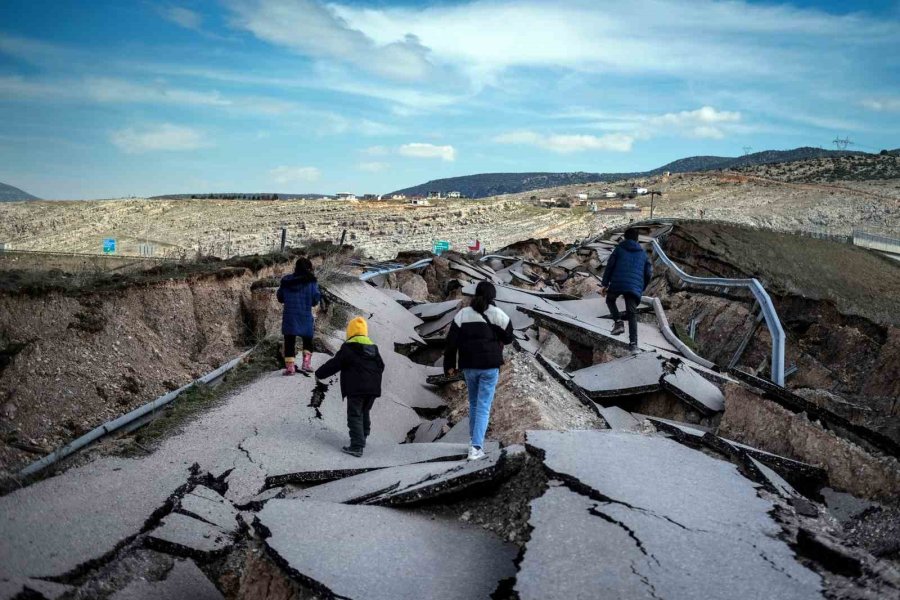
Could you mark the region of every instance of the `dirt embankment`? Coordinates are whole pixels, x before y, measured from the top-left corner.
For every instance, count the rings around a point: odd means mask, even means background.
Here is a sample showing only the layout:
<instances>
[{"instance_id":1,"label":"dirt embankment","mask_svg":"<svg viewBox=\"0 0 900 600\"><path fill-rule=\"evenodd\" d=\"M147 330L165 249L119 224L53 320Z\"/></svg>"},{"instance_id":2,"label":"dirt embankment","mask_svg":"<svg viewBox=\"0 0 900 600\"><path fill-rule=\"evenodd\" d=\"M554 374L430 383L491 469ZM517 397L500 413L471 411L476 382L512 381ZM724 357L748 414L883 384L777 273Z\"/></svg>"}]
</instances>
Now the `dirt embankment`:
<instances>
[{"instance_id":1,"label":"dirt embankment","mask_svg":"<svg viewBox=\"0 0 900 600\"><path fill-rule=\"evenodd\" d=\"M248 267L222 266L172 278L149 277L138 283L94 287L84 290L0 291L0 470L15 470L52 449L221 365L267 334L278 330L280 312L271 288L250 289L254 281L277 275L289 268L290 258L268 261Z\"/></svg>"},{"instance_id":2,"label":"dirt embankment","mask_svg":"<svg viewBox=\"0 0 900 600\"><path fill-rule=\"evenodd\" d=\"M816 403L821 403L850 419L900 440L900 266L869 251L839 243L722 225L688 223L677 226L666 242L666 253L693 275L727 277L757 277L769 290L787 335L786 366L796 365L798 370L787 379L787 385ZM692 319L697 323L696 343L700 354L723 366L729 363L754 325L756 316L752 297L747 294L743 303L720 297L710 290L697 287L679 288L671 277L658 284L654 292L665 299L669 320L682 332L687 332ZM772 345L765 323L760 323L737 364L754 370L767 367Z\"/></svg>"}]
</instances>

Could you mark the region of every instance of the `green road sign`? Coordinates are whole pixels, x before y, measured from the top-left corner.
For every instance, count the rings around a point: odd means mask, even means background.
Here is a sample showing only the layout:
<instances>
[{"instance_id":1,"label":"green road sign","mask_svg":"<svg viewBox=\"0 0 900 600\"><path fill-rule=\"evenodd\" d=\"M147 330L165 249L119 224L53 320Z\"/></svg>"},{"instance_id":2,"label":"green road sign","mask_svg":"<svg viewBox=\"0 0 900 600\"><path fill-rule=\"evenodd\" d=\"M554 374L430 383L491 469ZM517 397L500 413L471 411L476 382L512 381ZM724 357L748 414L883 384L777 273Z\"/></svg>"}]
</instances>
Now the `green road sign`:
<instances>
[{"instance_id":1,"label":"green road sign","mask_svg":"<svg viewBox=\"0 0 900 600\"><path fill-rule=\"evenodd\" d=\"M439 240L433 242L433 254L439 255L444 252L450 250L451 246L450 241L445 241Z\"/></svg>"}]
</instances>

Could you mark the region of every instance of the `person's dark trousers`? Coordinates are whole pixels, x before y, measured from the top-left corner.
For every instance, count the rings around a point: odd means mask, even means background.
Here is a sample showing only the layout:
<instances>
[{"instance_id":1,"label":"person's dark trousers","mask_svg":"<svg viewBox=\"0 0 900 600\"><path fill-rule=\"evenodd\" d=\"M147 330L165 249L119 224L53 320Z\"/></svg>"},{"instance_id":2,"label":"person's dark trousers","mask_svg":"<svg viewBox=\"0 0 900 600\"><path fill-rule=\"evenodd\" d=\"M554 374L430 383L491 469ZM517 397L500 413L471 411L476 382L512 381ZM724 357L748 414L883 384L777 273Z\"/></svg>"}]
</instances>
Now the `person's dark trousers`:
<instances>
[{"instance_id":1,"label":"person's dark trousers","mask_svg":"<svg viewBox=\"0 0 900 600\"><path fill-rule=\"evenodd\" d=\"M292 335L284 335L284 357L296 357L296 340L298 336ZM312 352L312 338L302 336L301 338L303 345L303 350Z\"/></svg>"},{"instance_id":2,"label":"person's dark trousers","mask_svg":"<svg viewBox=\"0 0 900 600\"><path fill-rule=\"evenodd\" d=\"M349 396L347 399L347 422L349 430L350 442L350 448L353 450L362 450L366 444L366 439L370 432L370 412L375 400L375 396Z\"/></svg>"},{"instance_id":3,"label":"person's dark trousers","mask_svg":"<svg viewBox=\"0 0 900 600\"><path fill-rule=\"evenodd\" d=\"M628 293L618 294L608 293L606 299L606 303L614 320L619 322L621 319L620 312L616 304L618 297L623 296L626 307L626 319L629 325L629 339L631 344L637 344L638 335L637 332L637 326L636 309L640 302L640 298L632 294Z\"/></svg>"}]
</instances>

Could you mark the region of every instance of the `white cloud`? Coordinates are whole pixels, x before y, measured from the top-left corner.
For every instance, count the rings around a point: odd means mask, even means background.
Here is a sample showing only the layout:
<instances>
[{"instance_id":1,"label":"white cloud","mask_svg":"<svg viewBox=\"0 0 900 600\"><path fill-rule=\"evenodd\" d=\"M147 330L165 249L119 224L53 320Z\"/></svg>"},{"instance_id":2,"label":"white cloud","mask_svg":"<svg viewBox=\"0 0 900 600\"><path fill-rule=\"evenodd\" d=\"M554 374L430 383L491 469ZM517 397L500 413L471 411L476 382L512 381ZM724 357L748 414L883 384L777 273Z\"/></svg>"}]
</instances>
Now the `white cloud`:
<instances>
[{"instance_id":1,"label":"white cloud","mask_svg":"<svg viewBox=\"0 0 900 600\"><path fill-rule=\"evenodd\" d=\"M205 92L175 88L171 88L162 83L149 85L126 80L103 77L89 77L77 85L88 98L101 102L132 103L151 103L185 105L216 106L233 106L234 102L221 96L217 91Z\"/></svg>"},{"instance_id":2,"label":"white cloud","mask_svg":"<svg viewBox=\"0 0 900 600\"><path fill-rule=\"evenodd\" d=\"M200 30L203 19L199 13L182 7L172 6L173 7L160 8L159 13L166 19L184 28L194 30Z\"/></svg>"},{"instance_id":3,"label":"white cloud","mask_svg":"<svg viewBox=\"0 0 900 600\"><path fill-rule=\"evenodd\" d=\"M844 44L888 42L898 34L897 24L858 14L835 15L816 9L803 9L785 5L760 5L742 1L716 2L712 0L634 0L626 3L610 0L548 2L541 0L479 0L463 3L426 3L374 8L346 2L330 5L346 26L382 45L399 42L411 35L429 51L432 62L460 67L475 81L494 83L497 74L512 67L566 68L579 71L624 73L629 75L672 74L694 78L705 75L733 78L764 74L779 78L814 67L821 71L833 70L834 61L828 57L843 58Z\"/></svg>"},{"instance_id":4,"label":"white cloud","mask_svg":"<svg viewBox=\"0 0 900 600\"><path fill-rule=\"evenodd\" d=\"M454 161L456 157L456 149L451 145L446 145L440 146L427 143L411 143L402 145L398 149L398 153L403 156L418 158L435 158L447 161Z\"/></svg>"},{"instance_id":5,"label":"white cloud","mask_svg":"<svg viewBox=\"0 0 900 600\"><path fill-rule=\"evenodd\" d=\"M698 138L721 139L725 137L726 133L725 128L730 125L742 121L740 112L719 111L708 105L695 110L670 113L651 117L647 119L647 123L654 129L662 129L669 133L678 133Z\"/></svg>"},{"instance_id":6,"label":"white cloud","mask_svg":"<svg viewBox=\"0 0 900 600\"><path fill-rule=\"evenodd\" d=\"M138 153L154 151L181 151L198 149L212 145L202 132L192 128L164 123L137 129L131 127L112 132L110 136L110 141L126 153Z\"/></svg>"},{"instance_id":7,"label":"white cloud","mask_svg":"<svg viewBox=\"0 0 900 600\"><path fill-rule=\"evenodd\" d=\"M390 153L390 149L386 146L380 145L375 145L361 150L362 153L371 156L384 156Z\"/></svg>"},{"instance_id":8,"label":"white cloud","mask_svg":"<svg viewBox=\"0 0 900 600\"><path fill-rule=\"evenodd\" d=\"M627 134L616 133L599 136L579 134L557 134L545 135L530 131L524 130L502 134L495 137L493 141L504 144L531 145L559 153L568 153L592 150L623 152L630 152L635 138Z\"/></svg>"},{"instance_id":9,"label":"white cloud","mask_svg":"<svg viewBox=\"0 0 900 600\"><path fill-rule=\"evenodd\" d=\"M419 80L427 75L431 67L426 57L427 51L413 35L402 35L397 39L379 45L360 30L350 26L329 7L313 0L231 0L229 5L235 13L233 22L235 26L250 32L260 39L315 57L333 60L354 66L387 78L401 80Z\"/></svg>"},{"instance_id":10,"label":"white cloud","mask_svg":"<svg viewBox=\"0 0 900 600\"><path fill-rule=\"evenodd\" d=\"M883 112L896 112L900 111L900 97L886 97L882 98L865 100L861 103L864 107L874 111Z\"/></svg>"},{"instance_id":11,"label":"white cloud","mask_svg":"<svg viewBox=\"0 0 900 600\"><path fill-rule=\"evenodd\" d=\"M357 165L358 169L362 171L374 173L378 173L386 170L390 167L389 163L373 161L375 162L362 162Z\"/></svg>"},{"instance_id":12,"label":"white cloud","mask_svg":"<svg viewBox=\"0 0 900 600\"><path fill-rule=\"evenodd\" d=\"M274 181L281 184L285 184L299 182L314 182L320 179L321 173L319 169L315 167L305 166L279 166L269 171L270 175Z\"/></svg>"}]
</instances>

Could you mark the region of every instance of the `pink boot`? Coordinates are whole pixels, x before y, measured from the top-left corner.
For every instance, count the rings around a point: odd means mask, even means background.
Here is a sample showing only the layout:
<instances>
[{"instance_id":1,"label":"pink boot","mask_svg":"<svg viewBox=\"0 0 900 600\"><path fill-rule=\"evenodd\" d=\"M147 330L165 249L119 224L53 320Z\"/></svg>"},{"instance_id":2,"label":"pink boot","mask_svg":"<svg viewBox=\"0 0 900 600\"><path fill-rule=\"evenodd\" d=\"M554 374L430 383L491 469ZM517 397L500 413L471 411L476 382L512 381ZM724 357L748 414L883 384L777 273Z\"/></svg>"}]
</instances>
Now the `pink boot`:
<instances>
[{"instance_id":1,"label":"pink boot","mask_svg":"<svg viewBox=\"0 0 900 600\"><path fill-rule=\"evenodd\" d=\"M295 362L293 357L285 358L285 369L282 375L289 376L293 376L296 371Z\"/></svg>"},{"instance_id":2,"label":"pink boot","mask_svg":"<svg viewBox=\"0 0 900 600\"><path fill-rule=\"evenodd\" d=\"M304 352L303 356L302 367L303 372L312 372L311 361L311 353Z\"/></svg>"}]
</instances>

